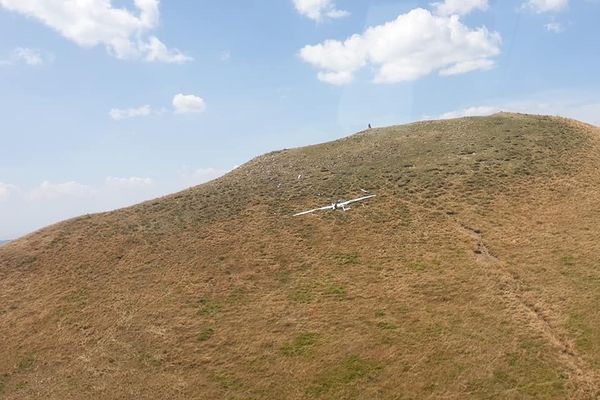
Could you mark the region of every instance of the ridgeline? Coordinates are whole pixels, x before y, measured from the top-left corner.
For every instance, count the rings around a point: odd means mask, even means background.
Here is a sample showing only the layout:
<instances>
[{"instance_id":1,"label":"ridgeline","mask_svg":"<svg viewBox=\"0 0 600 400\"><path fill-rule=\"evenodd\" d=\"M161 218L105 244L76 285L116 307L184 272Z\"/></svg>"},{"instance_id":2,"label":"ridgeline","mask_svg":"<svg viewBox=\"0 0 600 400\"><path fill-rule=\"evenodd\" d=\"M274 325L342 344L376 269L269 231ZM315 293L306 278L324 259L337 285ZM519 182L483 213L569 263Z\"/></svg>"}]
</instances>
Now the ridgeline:
<instances>
[{"instance_id":1,"label":"ridgeline","mask_svg":"<svg viewBox=\"0 0 600 400\"><path fill-rule=\"evenodd\" d=\"M372 129L330 143L270 153L250 161L221 178L181 192L121 210L76 218L41 230L0 247L0 399L463 399L592 399L600 396L600 129L564 118L501 113L495 115ZM360 196L363 189L378 196L349 210L291 217L297 212Z\"/></svg>"}]
</instances>

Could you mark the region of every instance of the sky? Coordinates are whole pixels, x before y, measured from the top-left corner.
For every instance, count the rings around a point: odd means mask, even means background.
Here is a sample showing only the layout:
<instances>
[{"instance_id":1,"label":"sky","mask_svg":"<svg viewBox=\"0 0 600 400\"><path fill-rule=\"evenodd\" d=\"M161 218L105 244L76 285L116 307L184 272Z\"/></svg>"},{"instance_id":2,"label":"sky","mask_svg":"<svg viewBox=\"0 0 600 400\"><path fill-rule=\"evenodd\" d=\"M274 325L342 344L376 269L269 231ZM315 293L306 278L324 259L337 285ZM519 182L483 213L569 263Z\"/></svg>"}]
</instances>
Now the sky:
<instances>
[{"instance_id":1,"label":"sky","mask_svg":"<svg viewBox=\"0 0 600 400\"><path fill-rule=\"evenodd\" d=\"M462 0L415 1L407 0L245 0L199 1L171 0L0 0L0 239L13 239L55 222L78 215L120 208L211 180L265 152L333 140L373 126L386 126L426 119L449 118L506 111L561 115L600 125L600 43L598 39L600 0Z\"/></svg>"}]
</instances>

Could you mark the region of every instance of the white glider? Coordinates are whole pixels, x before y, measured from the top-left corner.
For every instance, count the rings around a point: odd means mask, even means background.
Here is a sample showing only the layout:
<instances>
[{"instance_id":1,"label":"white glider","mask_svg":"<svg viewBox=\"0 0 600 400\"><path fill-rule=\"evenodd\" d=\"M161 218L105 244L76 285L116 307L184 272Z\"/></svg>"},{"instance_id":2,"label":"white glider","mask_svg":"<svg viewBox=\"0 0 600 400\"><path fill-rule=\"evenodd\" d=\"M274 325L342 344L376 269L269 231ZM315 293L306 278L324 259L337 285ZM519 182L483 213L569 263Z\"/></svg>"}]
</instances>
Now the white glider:
<instances>
[{"instance_id":1,"label":"white glider","mask_svg":"<svg viewBox=\"0 0 600 400\"><path fill-rule=\"evenodd\" d=\"M341 202L337 202L330 205L302 212L292 215L295 216L299 216L308 214L319 211L326 210L335 210L340 209L346 211L350 209L349 205L358 202L363 201L370 198L377 196L375 195L368 195L355 199Z\"/></svg>"}]
</instances>

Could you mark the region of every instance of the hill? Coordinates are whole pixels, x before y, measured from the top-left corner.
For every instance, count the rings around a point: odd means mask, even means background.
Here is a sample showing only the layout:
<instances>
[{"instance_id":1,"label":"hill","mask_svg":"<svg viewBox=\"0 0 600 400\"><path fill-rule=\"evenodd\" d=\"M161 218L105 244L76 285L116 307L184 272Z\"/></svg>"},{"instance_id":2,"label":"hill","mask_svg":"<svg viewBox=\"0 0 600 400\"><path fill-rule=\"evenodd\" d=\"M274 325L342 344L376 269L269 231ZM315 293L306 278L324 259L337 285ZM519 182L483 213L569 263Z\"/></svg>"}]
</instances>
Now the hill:
<instances>
[{"instance_id":1,"label":"hill","mask_svg":"<svg viewBox=\"0 0 600 400\"><path fill-rule=\"evenodd\" d=\"M424 122L366 131L334 142L266 154L207 184L125 209L67 220L0 247L0 397L7 399L157 399L467 399L591 399L600 396L600 241L600 173L600 129L558 117L499 114L489 117ZM292 213L361 195L361 188L377 194L376 198L348 210L292 218Z\"/></svg>"}]
</instances>

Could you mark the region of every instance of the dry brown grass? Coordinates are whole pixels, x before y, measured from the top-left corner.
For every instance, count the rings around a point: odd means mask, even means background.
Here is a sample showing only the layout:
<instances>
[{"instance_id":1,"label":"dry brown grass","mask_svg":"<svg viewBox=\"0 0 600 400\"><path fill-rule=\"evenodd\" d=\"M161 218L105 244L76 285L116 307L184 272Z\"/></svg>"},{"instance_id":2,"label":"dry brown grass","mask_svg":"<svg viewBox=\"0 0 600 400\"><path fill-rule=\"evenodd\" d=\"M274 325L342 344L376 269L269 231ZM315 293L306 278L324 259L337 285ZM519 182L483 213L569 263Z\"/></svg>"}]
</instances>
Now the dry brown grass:
<instances>
[{"instance_id":1,"label":"dry brown grass","mask_svg":"<svg viewBox=\"0 0 600 400\"><path fill-rule=\"evenodd\" d=\"M594 399L600 394L600 245L598 241L600 213L600 131L596 128L559 118L506 114L489 117L430 122L367 131L332 143L265 154L217 181L120 211L77 218L45 229L0 248L0 399L148 398L213 399L425 399ZM291 218L292 212L359 194L359 187L375 191L379 197L350 211Z\"/></svg>"}]
</instances>

